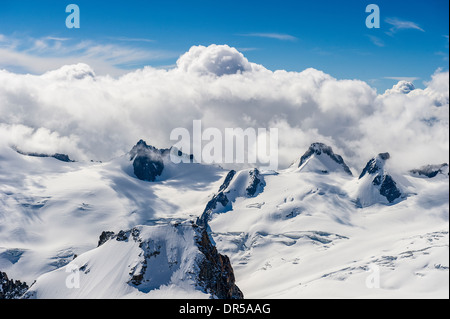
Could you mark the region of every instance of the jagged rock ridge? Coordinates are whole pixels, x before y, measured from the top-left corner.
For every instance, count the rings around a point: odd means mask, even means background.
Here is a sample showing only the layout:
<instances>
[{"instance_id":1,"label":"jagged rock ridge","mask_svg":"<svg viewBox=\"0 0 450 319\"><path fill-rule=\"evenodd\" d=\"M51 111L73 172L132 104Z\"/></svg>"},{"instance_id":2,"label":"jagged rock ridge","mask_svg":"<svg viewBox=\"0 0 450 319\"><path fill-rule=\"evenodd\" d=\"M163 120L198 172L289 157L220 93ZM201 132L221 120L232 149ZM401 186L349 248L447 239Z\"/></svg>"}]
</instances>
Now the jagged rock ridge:
<instances>
[{"instance_id":1,"label":"jagged rock ridge","mask_svg":"<svg viewBox=\"0 0 450 319\"><path fill-rule=\"evenodd\" d=\"M201 226L205 226L213 213L218 212L223 212L231 209L231 202L237 197L255 197L262 191L265 185L264 177L257 168L248 170L244 170L237 173L233 170L230 171L225 178L217 193L212 196L201 215L197 220L197 224Z\"/></svg>"},{"instance_id":2,"label":"jagged rock ridge","mask_svg":"<svg viewBox=\"0 0 450 319\"><path fill-rule=\"evenodd\" d=\"M9 279L6 273L2 272L0 272L0 299L19 299L29 288L27 284L18 280Z\"/></svg>"},{"instance_id":3,"label":"jagged rock ridge","mask_svg":"<svg viewBox=\"0 0 450 319\"><path fill-rule=\"evenodd\" d=\"M433 178L439 174L449 174L449 166L446 162L442 164L434 165L426 165L417 169L410 170L410 174L411 173L415 175L424 176L429 178Z\"/></svg>"},{"instance_id":4,"label":"jagged rock ridge","mask_svg":"<svg viewBox=\"0 0 450 319\"><path fill-rule=\"evenodd\" d=\"M55 153L52 155L42 153L30 152L25 152L21 151L16 148L14 149L20 154L28 156L37 157L51 157L64 162L75 162L75 161L70 159L70 158L67 154Z\"/></svg>"}]
</instances>

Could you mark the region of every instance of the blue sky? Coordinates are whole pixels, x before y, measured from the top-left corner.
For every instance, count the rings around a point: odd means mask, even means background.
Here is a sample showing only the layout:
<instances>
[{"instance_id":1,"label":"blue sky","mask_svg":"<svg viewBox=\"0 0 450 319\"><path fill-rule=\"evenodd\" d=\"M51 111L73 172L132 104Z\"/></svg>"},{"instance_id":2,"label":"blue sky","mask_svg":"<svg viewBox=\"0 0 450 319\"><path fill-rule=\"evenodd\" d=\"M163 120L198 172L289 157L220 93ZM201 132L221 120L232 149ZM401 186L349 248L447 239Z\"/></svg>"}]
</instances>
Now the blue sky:
<instances>
[{"instance_id":1,"label":"blue sky","mask_svg":"<svg viewBox=\"0 0 450 319\"><path fill-rule=\"evenodd\" d=\"M259 63L271 70L284 69L290 71L301 71L309 67L321 70L339 79L361 79L382 92L402 78L412 80L419 89L437 69L448 70L449 31L448 0L411 1L361 0L333 1L206 1L202 0L178 1L171 0L157 1L133 0L124 1L60 0L1 0L0 5L0 67L17 72L39 73L63 63L75 63L78 58L89 64L99 73L107 73L109 65L117 70L128 70L144 66L167 67L174 65L178 57L194 45L227 44L237 48L252 62ZM68 29L65 25L66 16L65 7L71 3L77 4L80 9L81 29ZM380 7L380 29L368 29L364 23L368 15L365 11L366 6L373 3Z\"/></svg>"}]
</instances>

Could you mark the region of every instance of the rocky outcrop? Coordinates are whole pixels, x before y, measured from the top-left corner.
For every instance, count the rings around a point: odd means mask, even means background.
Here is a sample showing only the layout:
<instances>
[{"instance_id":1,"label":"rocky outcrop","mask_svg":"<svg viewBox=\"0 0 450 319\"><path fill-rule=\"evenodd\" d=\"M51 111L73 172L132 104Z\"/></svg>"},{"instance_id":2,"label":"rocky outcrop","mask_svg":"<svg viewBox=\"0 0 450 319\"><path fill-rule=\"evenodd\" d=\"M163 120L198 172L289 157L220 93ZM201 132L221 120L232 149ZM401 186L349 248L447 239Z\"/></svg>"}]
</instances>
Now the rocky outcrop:
<instances>
[{"instance_id":1,"label":"rocky outcrop","mask_svg":"<svg viewBox=\"0 0 450 319\"><path fill-rule=\"evenodd\" d=\"M98 247L102 245L114 236L115 236L114 232L110 231L103 231L99 238L98 244L97 248Z\"/></svg>"},{"instance_id":2,"label":"rocky outcrop","mask_svg":"<svg viewBox=\"0 0 450 319\"><path fill-rule=\"evenodd\" d=\"M218 191L208 202L202 214L197 220L197 224L200 226L205 226L210 219L213 213L222 213L232 209L232 202L238 197L255 197L262 192L266 184L263 176L257 168L248 170L244 170L237 172L232 170L228 173Z\"/></svg>"},{"instance_id":3,"label":"rocky outcrop","mask_svg":"<svg viewBox=\"0 0 450 319\"><path fill-rule=\"evenodd\" d=\"M249 172L250 178L250 182L247 188L246 189L247 195L248 197L252 197L256 195L254 194L257 194L258 188L259 188L261 184L265 184L263 181L259 171L257 168L255 168Z\"/></svg>"},{"instance_id":4,"label":"rocky outcrop","mask_svg":"<svg viewBox=\"0 0 450 319\"><path fill-rule=\"evenodd\" d=\"M232 266L228 257L223 255L219 254L216 248L211 241L208 234L207 229L199 227L198 232L197 242L199 249L203 254L204 256L199 263L199 285L220 299L243 299L244 297L242 292L235 283L235 278Z\"/></svg>"},{"instance_id":5,"label":"rocky outcrop","mask_svg":"<svg viewBox=\"0 0 450 319\"><path fill-rule=\"evenodd\" d=\"M156 178L162 174L164 167L163 156L170 151L166 149L160 150L152 146L147 145L145 141L141 140L130 150L130 158L133 162L133 167L134 173L137 178L141 180L153 182Z\"/></svg>"},{"instance_id":6,"label":"rocky outcrop","mask_svg":"<svg viewBox=\"0 0 450 319\"><path fill-rule=\"evenodd\" d=\"M71 160L69 156L65 154L57 153L56 153L52 155L42 153L30 152L24 152L17 149L15 149L18 153L23 155L35 157L51 157L64 162L76 162L72 160Z\"/></svg>"},{"instance_id":7,"label":"rocky outcrop","mask_svg":"<svg viewBox=\"0 0 450 319\"><path fill-rule=\"evenodd\" d=\"M2 272L0 272L0 299L19 299L28 289L29 288L27 284L18 280L9 279L6 273Z\"/></svg>"},{"instance_id":8,"label":"rocky outcrop","mask_svg":"<svg viewBox=\"0 0 450 319\"><path fill-rule=\"evenodd\" d=\"M438 175L438 174L449 175L449 166L446 162L442 164L434 165L428 165L420 167L421 168L411 170L410 173L414 175L432 178Z\"/></svg>"}]
</instances>

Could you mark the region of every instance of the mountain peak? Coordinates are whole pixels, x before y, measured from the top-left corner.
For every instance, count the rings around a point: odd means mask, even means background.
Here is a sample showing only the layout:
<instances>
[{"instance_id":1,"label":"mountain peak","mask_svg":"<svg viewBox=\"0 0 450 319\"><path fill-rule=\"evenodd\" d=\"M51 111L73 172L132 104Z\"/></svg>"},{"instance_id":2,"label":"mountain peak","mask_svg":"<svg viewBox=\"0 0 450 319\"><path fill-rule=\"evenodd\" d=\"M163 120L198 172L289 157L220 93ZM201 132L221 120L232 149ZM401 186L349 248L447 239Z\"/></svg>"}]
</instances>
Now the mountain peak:
<instances>
[{"instance_id":1,"label":"mountain peak","mask_svg":"<svg viewBox=\"0 0 450 319\"><path fill-rule=\"evenodd\" d=\"M146 181L155 181L156 177L160 176L164 168L164 164L162 156L166 150L160 150L152 146L147 144L142 138L129 152L130 158L133 162L133 167L135 176L139 179Z\"/></svg>"},{"instance_id":2,"label":"mountain peak","mask_svg":"<svg viewBox=\"0 0 450 319\"><path fill-rule=\"evenodd\" d=\"M359 177L360 180L363 177L367 174L373 175L384 169L385 161L386 161L390 158L390 154L387 152L383 153L379 153L376 157L374 157L370 160L368 162Z\"/></svg>"},{"instance_id":3,"label":"mountain peak","mask_svg":"<svg viewBox=\"0 0 450 319\"><path fill-rule=\"evenodd\" d=\"M385 168L385 163L390 157L390 153L387 152L381 153L369 160L358 179L361 181L359 201L361 205L368 206L379 201L375 198L380 195L386 198L389 203L392 203L403 195L401 190L392 176L387 171ZM375 196L374 194L380 194Z\"/></svg>"},{"instance_id":4,"label":"mountain peak","mask_svg":"<svg viewBox=\"0 0 450 319\"><path fill-rule=\"evenodd\" d=\"M337 171L342 170L349 175L353 175L352 174L349 168L345 163L343 159L340 155L334 153L332 148L324 143L316 142L317 143L312 143L308 149L300 159L299 163L297 167L303 170L308 166L308 170L323 173L327 173L330 171ZM311 164L310 161L312 158L316 158L318 163Z\"/></svg>"}]
</instances>

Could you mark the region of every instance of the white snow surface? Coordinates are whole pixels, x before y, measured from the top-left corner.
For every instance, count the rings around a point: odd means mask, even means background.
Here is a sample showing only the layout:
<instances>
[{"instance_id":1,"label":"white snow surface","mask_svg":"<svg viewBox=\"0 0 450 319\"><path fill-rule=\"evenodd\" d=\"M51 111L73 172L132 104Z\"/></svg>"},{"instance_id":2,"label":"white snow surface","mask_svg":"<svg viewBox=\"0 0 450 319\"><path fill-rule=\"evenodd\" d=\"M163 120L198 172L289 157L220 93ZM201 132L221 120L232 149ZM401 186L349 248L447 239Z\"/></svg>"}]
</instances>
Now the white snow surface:
<instances>
[{"instance_id":1,"label":"white snow surface","mask_svg":"<svg viewBox=\"0 0 450 319\"><path fill-rule=\"evenodd\" d=\"M28 295L37 298L210 298L194 282L195 273L194 260L198 251L193 240L193 231L189 224L201 215L207 203L218 190L228 172L220 167L195 164L168 164L156 182L147 182L136 179L128 155L105 162L61 162L56 159L25 156L6 146L0 146L0 269L11 278L33 284ZM401 178L401 185L406 185L409 195L401 201L389 204L380 200L364 208L357 205L359 173L352 177L326 165L330 162L311 159L300 168L262 173L264 184L253 197L246 196L245 190L249 183L248 170L237 172L225 193L231 202L228 209L212 213L209 226L218 251L230 258L238 286L247 298L449 298L449 174L440 174L432 178L418 178L406 172L394 172L393 179ZM156 243L161 252L148 267L147 283L141 287L130 284L131 275L138 265L141 251L137 242L110 240L97 248L100 234L104 231L130 230L134 227L139 228L142 239ZM83 269L80 273L80 288L71 289L66 286L67 272L74 265ZM373 287L367 281L375 276L379 281L379 286Z\"/></svg>"}]
</instances>

